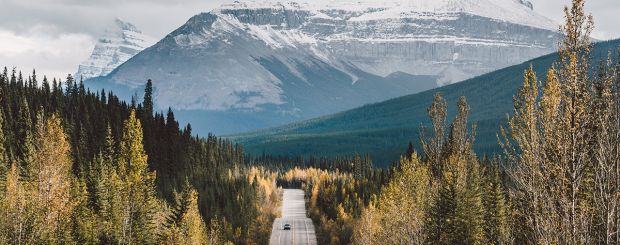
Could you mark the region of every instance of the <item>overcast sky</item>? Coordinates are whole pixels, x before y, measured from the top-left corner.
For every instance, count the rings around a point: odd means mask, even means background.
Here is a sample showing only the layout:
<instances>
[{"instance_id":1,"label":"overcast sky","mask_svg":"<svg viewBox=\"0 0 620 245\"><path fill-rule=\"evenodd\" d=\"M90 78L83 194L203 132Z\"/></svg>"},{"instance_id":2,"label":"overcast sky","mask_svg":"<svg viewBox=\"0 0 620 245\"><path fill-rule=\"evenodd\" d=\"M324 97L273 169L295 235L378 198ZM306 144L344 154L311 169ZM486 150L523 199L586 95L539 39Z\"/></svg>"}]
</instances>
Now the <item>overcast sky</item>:
<instances>
[{"instance_id":1,"label":"overcast sky","mask_svg":"<svg viewBox=\"0 0 620 245\"><path fill-rule=\"evenodd\" d=\"M69 73L74 73L79 63L88 58L97 38L110 23L117 17L132 23L146 34L159 39L181 25L192 16L201 12L207 12L223 3L232 2L231 0L67 0L0 0L0 67L15 67L28 73L35 67L39 75L46 74L50 77L64 77ZM586 4L586 10L594 15L596 28L593 37L600 39L611 39L620 37L620 29L617 25L620 21L620 0L589 0ZM560 23L563 15L562 6L568 4L571 0L531 0L536 11Z\"/></svg>"}]
</instances>

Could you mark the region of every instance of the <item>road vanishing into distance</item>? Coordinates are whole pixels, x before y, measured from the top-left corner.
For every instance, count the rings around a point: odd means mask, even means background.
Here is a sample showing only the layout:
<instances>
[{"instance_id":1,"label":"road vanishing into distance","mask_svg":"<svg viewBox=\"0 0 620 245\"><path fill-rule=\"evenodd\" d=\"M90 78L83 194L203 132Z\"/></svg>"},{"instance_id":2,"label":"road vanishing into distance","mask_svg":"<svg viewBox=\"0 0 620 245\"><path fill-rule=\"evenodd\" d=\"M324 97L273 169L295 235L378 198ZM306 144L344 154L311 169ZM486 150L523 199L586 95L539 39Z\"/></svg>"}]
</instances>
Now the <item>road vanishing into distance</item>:
<instances>
[{"instance_id":1,"label":"road vanishing into distance","mask_svg":"<svg viewBox=\"0 0 620 245\"><path fill-rule=\"evenodd\" d=\"M275 219L273 226L269 245L311 244L317 244L314 226L313 225L312 220L306 217L306 213L304 197L304 192L299 189L283 189L283 200L281 209L282 217ZM291 224L291 230L284 230L283 228L285 224Z\"/></svg>"}]
</instances>

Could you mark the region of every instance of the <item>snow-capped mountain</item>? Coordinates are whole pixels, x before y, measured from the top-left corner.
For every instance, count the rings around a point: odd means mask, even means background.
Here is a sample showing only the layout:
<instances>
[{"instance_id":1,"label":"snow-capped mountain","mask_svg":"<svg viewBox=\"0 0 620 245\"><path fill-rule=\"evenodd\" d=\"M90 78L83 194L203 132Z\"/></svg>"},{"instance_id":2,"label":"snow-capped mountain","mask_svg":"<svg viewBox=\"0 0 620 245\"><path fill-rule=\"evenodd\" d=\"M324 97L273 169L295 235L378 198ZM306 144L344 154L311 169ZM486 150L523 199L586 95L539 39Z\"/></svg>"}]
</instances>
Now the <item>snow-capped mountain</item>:
<instances>
[{"instance_id":1,"label":"snow-capped mountain","mask_svg":"<svg viewBox=\"0 0 620 245\"><path fill-rule=\"evenodd\" d=\"M113 27L106 29L105 33L99 38L89 59L81 63L75 76L77 78L89 79L93 77L104 76L141 51L154 43L154 39L144 34L132 24L116 18Z\"/></svg>"},{"instance_id":2,"label":"snow-capped mountain","mask_svg":"<svg viewBox=\"0 0 620 245\"><path fill-rule=\"evenodd\" d=\"M319 0L304 2L291 2L263 0L230 3L212 11L194 16L185 24L154 45L135 56L104 78L93 80L91 84L107 84L137 88L148 78L154 79L156 104L163 109L170 106L178 110L199 111L209 114L204 120L206 127L218 133L227 133L265 127L325 114L424 90L435 86L458 81L521 62L552 52L559 36L556 25L548 19L534 12L532 4L524 0L356 0Z\"/></svg>"}]
</instances>

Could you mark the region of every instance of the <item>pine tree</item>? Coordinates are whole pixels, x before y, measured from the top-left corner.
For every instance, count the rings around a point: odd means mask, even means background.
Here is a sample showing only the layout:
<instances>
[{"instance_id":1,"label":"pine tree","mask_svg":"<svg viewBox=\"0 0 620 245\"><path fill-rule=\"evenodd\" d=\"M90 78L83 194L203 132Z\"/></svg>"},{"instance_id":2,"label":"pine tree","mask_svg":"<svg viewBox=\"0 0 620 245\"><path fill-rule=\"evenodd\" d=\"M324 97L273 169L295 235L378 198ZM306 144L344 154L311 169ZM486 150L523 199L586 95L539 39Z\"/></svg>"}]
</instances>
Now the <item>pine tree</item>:
<instances>
[{"instance_id":1,"label":"pine tree","mask_svg":"<svg viewBox=\"0 0 620 245\"><path fill-rule=\"evenodd\" d=\"M21 102L18 113L17 130L18 134L17 141L17 147L15 148L17 152L17 158L22 169L21 173L25 176L30 176L31 173L28 170L32 167L34 154L33 136L31 112L27 102L25 98Z\"/></svg>"},{"instance_id":2,"label":"pine tree","mask_svg":"<svg viewBox=\"0 0 620 245\"><path fill-rule=\"evenodd\" d=\"M95 164L100 166L100 173L95 180L95 191L93 194L97 204L97 214L102 222L102 243L120 243L123 238L124 207L124 203L127 201L126 186L122 181L120 175L120 167L116 157L115 144L112 134L112 129L108 126L106 132L106 136L104 146L101 153L93 160Z\"/></svg>"},{"instance_id":3,"label":"pine tree","mask_svg":"<svg viewBox=\"0 0 620 245\"><path fill-rule=\"evenodd\" d=\"M89 204L89 194L86 185L85 180L76 178L74 178L72 183L71 196L72 201L75 205L70 217L71 217L72 237L69 242L75 242L79 244L98 244L101 242L105 242L99 240L101 236L101 229L99 220L93 209ZM107 176L101 176L104 178Z\"/></svg>"},{"instance_id":4,"label":"pine tree","mask_svg":"<svg viewBox=\"0 0 620 245\"><path fill-rule=\"evenodd\" d=\"M409 142L406 153L406 157L409 158L411 158L411 155L415 152L412 142Z\"/></svg>"},{"instance_id":5,"label":"pine tree","mask_svg":"<svg viewBox=\"0 0 620 245\"><path fill-rule=\"evenodd\" d=\"M154 108L153 97L153 86L152 81L153 80L149 79L146 84L144 95L143 107L144 115L142 118L147 119L149 119L153 117Z\"/></svg>"},{"instance_id":6,"label":"pine tree","mask_svg":"<svg viewBox=\"0 0 620 245\"><path fill-rule=\"evenodd\" d=\"M364 177L363 173L363 169L364 167L361 159L359 154L357 153L356 152L352 163L353 164L353 168L354 178L358 180L362 180Z\"/></svg>"},{"instance_id":7,"label":"pine tree","mask_svg":"<svg viewBox=\"0 0 620 245\"><path fill-rule=\"evenodd\" d=\"M482 187L483 197L482 203L484 208L484 223L483 228L487 242L490 244L507 244L511 243L511 239L508 212L509 212L506 197L506 193L503 188L498 166L496 161L491 162L485 159L484 163L486 167L485 167Z\"/></svg>"},{"instance_id":8,"label":"pine tree","mask_svg":"<svg viewBox=\"0 0 620 245\"><path fill-rule=\"evenodd\" d=\"M154 190L155 173L148 170L147 157L143 147L143 140L141 124L136 117L136 113L132 110L129 117L124 124L123 134L120 145L119 164L119 170L121 179L124 183L126 199L123 204L124 212L121 243L147 243L152 242L154 229L153 219L155 204L155 188Z\"/></svg>"},{"instance_id":9,"label":"pine tree","mask_svg":"<svg viewBox=\"0 0 620 245\"><path fill-rule=\"evenodd\" d=\"M427 227L428 234L427 238L429 243L446 244L455 244L461 242L464 237L458 235L457 210L458 201L457 198L458 193L457 186L457 174L454 168L445 168L443 172L437 197L431 207Z\"/></svg>"},{"instance_id":10,"label":"pine tree","mask_svg":"<svg viewBox=\"0 0 620 245\"><path fill-rule=\"evenodd\" d=\"M431 142L446 142L441 146L436 144L437 149L426 150L431 153L442 152L438 157L428 158L429 164L439 164L439 171L436 175L439 192L431 209L428 227L428 241L433 241L443 244L452 244L462 242L468 244L485 243L482 227L482 217L483 213L480 185L480 173L478 160L472 149L474 139L475 125L469 131L468 118L469 107L465 98L461 97L458 103L458 113L449 128L449 134L443 139L434 138ZM445 107L441 106L443 100L440 95L428 111L445 111ZM442 121L442 114L430 113L436 117L435 121ZM428 149L434 144L423 143ZM443 135L440 133L435 131L435 135ZM431 162L438 161L438 163Z\"/></svg>"},{"instance_id":11,"label":"pine tree","mask_svg":"<svg viewBox=\"0 0 620 245\"><path fill-rule=\"evenodd\" d=\"M65 82L66 92L68 96L72 96L76 93L77 89L75 85L75 81L71 74L68 74Z\"/></svg>"},{"instance_id":12,"label":"pine tree","mask_svg":"<svg viewBox=\"0 0 620 245\"><path fill-rule=\"evenodd\" d=\"M163 238L163 243L170 244L192 244L194 245L207 244L207 229L198 209L198 193L193 189L186 187L171 218L172 222L169 226L168 230Z\"/></svg>"}]
</instances>

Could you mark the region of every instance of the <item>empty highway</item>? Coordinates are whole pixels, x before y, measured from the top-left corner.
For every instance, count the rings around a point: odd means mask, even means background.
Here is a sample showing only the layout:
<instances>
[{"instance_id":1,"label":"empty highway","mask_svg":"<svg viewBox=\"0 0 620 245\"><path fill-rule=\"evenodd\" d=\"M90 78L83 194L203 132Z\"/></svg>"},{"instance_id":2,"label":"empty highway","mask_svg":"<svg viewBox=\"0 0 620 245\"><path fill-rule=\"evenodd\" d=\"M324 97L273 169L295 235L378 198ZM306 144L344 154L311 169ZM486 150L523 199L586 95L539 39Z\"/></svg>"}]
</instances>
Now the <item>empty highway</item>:
<instances>
[{"instance_id":1,"label":"empty highway","mask_svg":"<svg viewBox=\"0 0 620 245\"><path fill-rule=\"evenodd\" d=\"M274 222L270 239L270 245L310 244L317 244L314 227L311 219L307 218L306 214L304 198L304 191L297 189L284 189L283 196L283 200L281 209L282 217L276 219ZM283 228L285 224L291 224L291 230L284 230Z\"/></svg>"}]
</instances>

